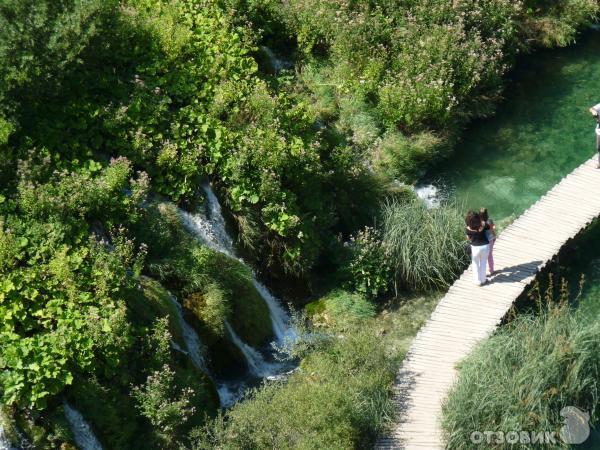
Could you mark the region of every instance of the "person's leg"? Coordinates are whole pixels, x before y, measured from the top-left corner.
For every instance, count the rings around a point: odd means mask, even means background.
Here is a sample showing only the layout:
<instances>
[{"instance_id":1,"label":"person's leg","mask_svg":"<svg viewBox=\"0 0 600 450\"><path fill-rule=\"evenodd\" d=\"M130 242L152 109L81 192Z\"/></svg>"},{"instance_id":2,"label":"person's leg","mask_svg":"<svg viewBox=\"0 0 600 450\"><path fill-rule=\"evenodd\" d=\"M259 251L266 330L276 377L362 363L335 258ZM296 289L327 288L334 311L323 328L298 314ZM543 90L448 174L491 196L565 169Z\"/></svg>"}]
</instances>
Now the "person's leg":
<instances>
[{"instance_id":1,"label":"person's leg","mask_svg":"<svg viewBox=\"0 0 600 450\"><path fill-rule=\"evenodd\" d=\"M479 283L482 284L486 282L486 278L487 260L489 253L489 244L487 245L481 246L480 253L480 260L478 277L479 279Z\"/></svg>"},{"instance_id":2,"label":"person's leg","mask_svg":"<svg viewBox=\"0 0 600 450\"><path fill-rule=\"evenodd\" d=\"M471 258L472 260L471 267L473 275L473 281L475 284L479 284L479 262L480 258L479 251L479 246L473 246L472 244L471 249Z\"/></svg>"},{"instance_id":3,"label":"person's leg","mask_svg":"<svg viewBox=\"0 0 600 450\"><path fill-rule=\"evenodd\" d=\"M493 250L495 242L495 238L490 242L489 246L488 265L490 274L492 274L493 273L495 269L494 265Z\"/></svg>"},{"instance_id":4,"label":"person's leg","mask_svg":"<svg viewBox=\"0 0 600 450\"><path fill-rule=\"evenodd\" d=\"M600 168L600 135L596 133L596 147L598 154L598 163L597 167Z\"/></svg>"}]
</instances>

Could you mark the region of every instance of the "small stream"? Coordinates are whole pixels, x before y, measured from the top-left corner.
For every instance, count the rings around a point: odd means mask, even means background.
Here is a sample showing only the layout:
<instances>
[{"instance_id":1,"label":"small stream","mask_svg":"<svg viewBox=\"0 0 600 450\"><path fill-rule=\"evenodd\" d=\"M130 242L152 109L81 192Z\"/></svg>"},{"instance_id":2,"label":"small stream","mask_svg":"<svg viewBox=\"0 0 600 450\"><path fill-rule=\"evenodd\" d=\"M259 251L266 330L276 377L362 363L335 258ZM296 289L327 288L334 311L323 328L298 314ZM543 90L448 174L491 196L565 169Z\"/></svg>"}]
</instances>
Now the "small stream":
<instances>
[{"instance_id":1,"label":"small stream","mask_svg":"<svg viewBox=\"0 0 600 450\"><path fill-rule=\"evenodd\" d=\"M102 450L102 447L88 422L84 418L79 411L78 411L65 401L63 405L65 416L71 428L75 442L80 450Z\"/></svg>"}]
</instances>

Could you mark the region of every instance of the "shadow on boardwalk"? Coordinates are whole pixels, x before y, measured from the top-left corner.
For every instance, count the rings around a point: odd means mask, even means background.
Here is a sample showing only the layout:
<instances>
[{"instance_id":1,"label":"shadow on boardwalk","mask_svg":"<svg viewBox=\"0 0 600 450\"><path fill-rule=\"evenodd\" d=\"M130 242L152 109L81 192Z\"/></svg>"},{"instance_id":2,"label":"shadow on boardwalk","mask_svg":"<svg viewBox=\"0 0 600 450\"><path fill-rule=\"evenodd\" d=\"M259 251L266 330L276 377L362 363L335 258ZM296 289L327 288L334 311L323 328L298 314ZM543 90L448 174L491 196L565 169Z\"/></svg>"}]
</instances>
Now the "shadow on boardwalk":
<instances>
[{"instance_id":1,"label":"shadow on boardwalk","mask_svg":"<svg viewBox=\"0 0 600 450\"><path fill-rule=\"evenodd\" d=\"M490 280L490 283L512 283L522 281L535 276L538 272L539 267L543 264L543 261L538 260L517 265L506 267L501 270L496 271Z\"/></svg>"}]
</instances>

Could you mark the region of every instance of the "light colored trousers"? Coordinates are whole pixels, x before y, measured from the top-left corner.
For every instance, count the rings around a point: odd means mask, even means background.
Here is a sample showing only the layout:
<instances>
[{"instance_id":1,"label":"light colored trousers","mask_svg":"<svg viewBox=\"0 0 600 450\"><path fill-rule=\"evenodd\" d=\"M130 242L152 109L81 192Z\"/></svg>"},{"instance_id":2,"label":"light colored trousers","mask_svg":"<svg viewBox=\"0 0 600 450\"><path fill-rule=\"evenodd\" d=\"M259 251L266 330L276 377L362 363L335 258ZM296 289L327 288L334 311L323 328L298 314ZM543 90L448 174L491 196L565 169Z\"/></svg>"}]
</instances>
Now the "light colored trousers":
<instances>
[{"instance_id":1,"label":"light colored trousers","mask_svg":"<svg viewBox=\"0 0 600 450\"><path fill-rule=\"evenodd\" d=\"M473 275L473 279L474 283L479 285L484 283L486 280L486 271L487 259L489 255L490 246L488 245L475 246L471 245L471 250L472 264L471 264Z\"/></svg>"}]
</instances>

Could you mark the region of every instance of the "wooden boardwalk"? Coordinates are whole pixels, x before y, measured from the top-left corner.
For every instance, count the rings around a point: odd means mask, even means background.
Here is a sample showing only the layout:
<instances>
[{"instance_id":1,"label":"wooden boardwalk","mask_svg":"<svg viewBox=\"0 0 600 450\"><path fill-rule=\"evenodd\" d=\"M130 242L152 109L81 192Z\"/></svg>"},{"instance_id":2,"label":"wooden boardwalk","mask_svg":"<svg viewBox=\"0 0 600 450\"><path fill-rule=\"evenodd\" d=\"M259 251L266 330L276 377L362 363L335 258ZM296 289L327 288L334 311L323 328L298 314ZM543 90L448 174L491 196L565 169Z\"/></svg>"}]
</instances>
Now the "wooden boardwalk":
<instances>
[{"instance_id":1,"label":"wooden boardwalk","mask_svg":"<svg viewBox=\"0 0 600 450\"><path fill-rule=\"evenodd\" d=\"M377 443L376 448L426 449L432 450L445 448L440 423L441 405L456 377L456 364L465 357L476 344L491 334L511 307L514 301L534 279L537 272L556 255L563 245L576 235L600 214L600 170L596 168L598 160L594 157L578 167L528 209L499 236L494 247L495 268L497 272L486 285L479 287L473 283L470 268L452 285L429 319L416 336L398 373L394 388L394 400L398 417L393 429Z\"/></svg>"}]
</instances>

